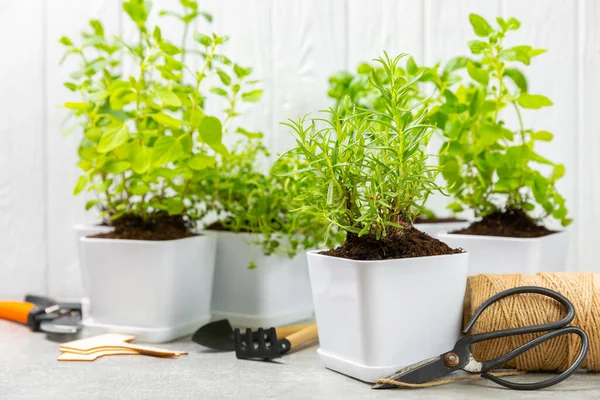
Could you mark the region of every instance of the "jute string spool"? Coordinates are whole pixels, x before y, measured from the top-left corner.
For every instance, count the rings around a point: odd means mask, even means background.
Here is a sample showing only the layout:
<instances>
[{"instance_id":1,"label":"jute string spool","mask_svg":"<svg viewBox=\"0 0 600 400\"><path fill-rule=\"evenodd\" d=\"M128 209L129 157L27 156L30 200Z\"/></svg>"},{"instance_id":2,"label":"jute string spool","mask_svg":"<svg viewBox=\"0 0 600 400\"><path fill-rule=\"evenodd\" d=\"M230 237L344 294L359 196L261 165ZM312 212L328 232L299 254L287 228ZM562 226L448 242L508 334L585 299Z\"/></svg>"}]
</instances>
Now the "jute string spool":
<instances>
[{"instance_id":1,"label":"jute string spool","mask_svg":"<svg viewBox=\"0 0 600 400\"><path fill-rule=\"evenodd\" d=\"M539 273L535 275L512 274L500 275L480 275L468 278L464 309L464 323L468 321L478 306L491 296L506 289L523 286L539 286L551 289L567 297L574 306L576 314L571 325L580 327L588 334L590 341L589 353L581 367L591 371L600 371L600 274L592 273ZM497 330L542 324L559 320L565 315L564 307L554 300L537 294L520 294L505 298L497 302L484 311L470 333L488 332ZM547 371L558 372L566 370L578 355L580 348L580 338L576 335L563 335L533 348L506 364L503 368L513 368L524 371ZM470 346L475 360L488 360L507 353L542 334L527 334L502 338L480 343Z\"/></svg>"}]
</instances>

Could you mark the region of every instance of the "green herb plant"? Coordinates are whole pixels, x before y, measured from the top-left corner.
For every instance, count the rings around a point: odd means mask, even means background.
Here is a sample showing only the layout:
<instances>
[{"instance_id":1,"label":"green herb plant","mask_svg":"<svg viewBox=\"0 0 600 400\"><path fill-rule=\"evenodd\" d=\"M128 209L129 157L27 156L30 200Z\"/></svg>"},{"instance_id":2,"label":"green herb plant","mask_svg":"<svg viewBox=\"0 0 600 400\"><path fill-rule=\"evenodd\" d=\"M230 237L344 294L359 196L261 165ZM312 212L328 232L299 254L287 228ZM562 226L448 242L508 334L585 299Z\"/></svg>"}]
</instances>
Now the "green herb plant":
<instances>
[{"instance_id":1,"label":"green herb plant","mask_svg":"<svg viewBox=\"0 0 600 400\"><path fill-rule=\"evenodd\" d=\"M498 28L494 28L481 16L472 13L469 18L475 33L480 39L467 42L473 57L455 57L443 68L422 68L424 79L433 82L439 95L428 102L430 120L443 130L445 141L440 157L442 172L456 201L449 206L454 211L461 211L465 207L474 211L476 216L483 217L498 211L515 209L525 211L531 218L537 203L544 210L540 218L552 216L566 226L570 221L564 199L556 189L555 182L565 174L565 165L553 163L536 152L536 143L540 141L552 141L553 134L545 130L537 130L526 126L523 117L523 108L533 110L551 106L552 102L543 95L529 93L526 77L515 65L529 65L533 58L546 51L526 45L508 47L504 45L505 36L520 27L520 22L513 18L507 19L497 18ZM516 121L513 127L506 118L512 112ZM459 73L465 71L468 78L465 82Z\"/></svg>"},{"instance_id":2,"label":"green herb plant","mask_svg":"<svg viewBox=\"0 0 600 400\"><path fill-rule=\"evenodd\" d=\"M65 57L77 57L79 65L64 85L79 96L79 100L65 103L77 127L84 131L79 148L81 175L74 189L75 195L87 189L95 194L95 198L87 203L86 210L98 204L104 216L115 219L125 215L132 215L147 221L157 214L179 215L191 220L201 219L206 211L199 206L208 194L200 183L205 180L204 169L217 173L230 153L222 140L224 134L234 130L230 122L237 116L239 103L259 101L262 92L249 77L251 70L234 63L220 51L228 37L197 32L193 35L195 44L189 48L186 39L195 20L200 17L212 22L210 15L199 10L195 0L180 0L181 12L162 11L161 16L174 17L182 23L184 28L183 38L176 43L164 37L159 26L151 28L148 23L152 2L140 0L123 1L123 10L137 28L137 38L131 43L120 37L107 35L100 21L90 20L91 31L83 34L79 44L64 36L59 40L66 48ZM227 106L222 116L205 114L208 99L225 98ZM124 60L133 64L135 72L131 75L124 73ZM189 63L195 57L199 63L199 69L192 68ZM236 131L247 136L253 135L239 126Z\"/></svg>"},{"instance_id":3,"label":"green herb plant","mask_svg":"<svg viewBox=\"0 0 600 400\"><path fill-rule=\"evenodd\" d=\"M314 248L322 244L325 239L326 221L316 216L300 211L302 204L296 199L309 188L310 182L306 180L299 180L288 174L292 171L306 167L306 162L289 155L280 158L278 162L273 164L266 174L259 169L260 162L259 158L266 158L270 155L262 143L255 141L241 147L239 151L233 152L227 160L227 168L219 174L211 174L207 182L212 194L209 196L210 208L217 212L220 228L233 232L252 233L254 244L260 245L264 255L279 254L292 258L302 250ZM255 264L251 261L250 268L255 268Z\"/></svg>"},{"instance_id":4,"label":"green herb plant","mask_svg":"<svg viewBox=\"0 0 600 400\"><path fill-rule=\"evenodd\" d=\"M316 118L309 121L304 118L287 124L295 134L297 147L288 152L306 161L306 167L289 172L300 180L310 182L305 193L298 198L304 204L303 211L319 216L328 222L328 230L339 229L358 236L368 235L378 240L387 235L388 229L407 227L430 193L438 188L435 183L435 170L426 165L426 156L423 149L429 140L433 130L424 120L424 114L414 116L410 107L412 88L419 76L410 79L396 73L403 55L393 58L386 55L378 60L383 76L375 70L370 71L370 83L379 93L382 111L351 104L348 100L341 110L330 109L324 118Z\"/></svg>"},{"instance_id":5,"label":"green herb plant","mask_svg":"<svg viewBox=\"0 0 600 400\"><path fill-rule=\"evenodd\" d=\"M347 71L341 71L329 77L329 85L328 96L335 100L335 110L344 110L340 108L346 101L351 105L355 105L361 108L372 109L382 112L386 112L386 103L380 90L371 83L371 75L376 74L380 82L385 84L389 82L389 78L385 69L378 63L360 63L354 73ZM408 104L414 107L413 114L420 115L428 107L429 97L422 88L423 83L430 79L430 71L426 68L419 68L413 57L407 57L404 66L397 65L394 73L394 77L402 77L414 83L407 90ZM421 207L419 213L420 217L433 220L437 218L436 214L429 208Z\"/></svg>"}]
</instances>

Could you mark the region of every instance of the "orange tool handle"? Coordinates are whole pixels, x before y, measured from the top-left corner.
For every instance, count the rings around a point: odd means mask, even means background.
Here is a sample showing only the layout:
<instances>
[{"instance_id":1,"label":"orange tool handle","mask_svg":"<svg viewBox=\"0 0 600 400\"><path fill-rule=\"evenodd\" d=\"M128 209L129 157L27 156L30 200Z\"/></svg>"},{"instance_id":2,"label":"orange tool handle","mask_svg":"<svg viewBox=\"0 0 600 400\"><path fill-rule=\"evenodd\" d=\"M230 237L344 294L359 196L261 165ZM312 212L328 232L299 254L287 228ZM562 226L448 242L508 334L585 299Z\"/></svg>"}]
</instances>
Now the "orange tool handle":
<instances>
[{"instance_id":1,"label":"orange tool handle","mask_svg":"<svg viewBox=\"0 0 600 400\"><path fill-rule=\"evenodd\" d=\"M18 322L23 324L27 324L29 315L31 310L35 307L33 303L14 301L0 301L0 319L3 319Z\"/></svg>"}]
</instances>

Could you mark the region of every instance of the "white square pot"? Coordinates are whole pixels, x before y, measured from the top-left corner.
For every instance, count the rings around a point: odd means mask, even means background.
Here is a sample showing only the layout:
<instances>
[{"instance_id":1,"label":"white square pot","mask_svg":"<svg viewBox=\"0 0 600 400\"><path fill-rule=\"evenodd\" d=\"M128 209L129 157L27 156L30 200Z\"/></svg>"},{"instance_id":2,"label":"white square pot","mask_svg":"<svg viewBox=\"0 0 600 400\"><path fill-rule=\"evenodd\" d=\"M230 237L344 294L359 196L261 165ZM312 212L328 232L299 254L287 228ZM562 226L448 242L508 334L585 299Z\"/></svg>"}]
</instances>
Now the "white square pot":
<instances>
[{"instance_id":1,"label":"white square pot","mask_svg":"<svg viewBox=\"0 0 600 400\"><path fill-rule=\"evenodd\" d=\"M436 237L438 233L446 232L450 232L468 227L471 223L467 221L456 221L454 222L426 223L418 223L414 225L416 229L428 234L432 237Z\"/></svg>"},{"instance_id":2,"label":"white square pot","mask_svg":"<svg viewBox=\"0 0 600 400\"><path fill-rule=\"evenodd\" d=\"M442 233L437 235L439 239L454 248L462 248L469 252L470 256L468 275L484 274L507 274L511 273L534 274L538 272L557 272L566 271L567 265L568 243L568 234L566 230L538 238L518 238Z\"/></svg>"},{"instance_id":3,"label":"white square pot","mask_svg":"<svg viewBox=\"0 0 600 400\"><path fill-rule=\"evenodd\" d=\"M104 225L100 225L96 223L81 223L73 226L75 233L76 244L78 251L79 261L79 271L81 271L81 279L83 290L83 297L81 300L83 318L87 318L90 309L89 292L89 287L88 278L85 271L81 266L81 258L79 241L81 237L84 237L99 234L112 232L115 228Z\"/></svg>"},{"instance_id":4,"label":"white square pot","mask_svg":"<svg viewBox=\"0 0 600 400\"><path fill-rule=\"evenodd\" d=\"M465 253L460 254L376 261L358 261L322 255L319 251L309 251L308 261L320 342L319 356L327 368L367 382L373 382L411 364L440 354L453 348L461 330L464 296L469 255Z\"/></svg>"},{"instance_id":5,"label":"white square pot","mask_svg":"<svg viewBox=\"0 0 600 400\"><path fill-rule=\"evenodd\" d=\"M216 236L202 235L177 240L163 241L124 240L81 237L80 244L82 267L87 277L91 307L89 317L84 320L85 325L98 332L115 332L135 335L140 341L157 343L169 341L190 334L200 326L210 320L210 305L216 248Z\"/></svg>"},{"instance_id":6,"label":"white square pot","mask_svg":"<svg viewBox=\"0 0 600 400\"><path fill-rule=\"evenodd\" d=\"M302 253L291 259L284 256L275 255L265 256L260 245L252 244L253 238L256 239L256 235L245 233L222 232L214 232L218 238L217 252L212 301L212 314L215 319L226 318L235 326L255 328L262 327L280 326L313 318L313 305L306 256ZM247 269L252 260L256 265L256 269Z\"/></svg>"}]
</instances>

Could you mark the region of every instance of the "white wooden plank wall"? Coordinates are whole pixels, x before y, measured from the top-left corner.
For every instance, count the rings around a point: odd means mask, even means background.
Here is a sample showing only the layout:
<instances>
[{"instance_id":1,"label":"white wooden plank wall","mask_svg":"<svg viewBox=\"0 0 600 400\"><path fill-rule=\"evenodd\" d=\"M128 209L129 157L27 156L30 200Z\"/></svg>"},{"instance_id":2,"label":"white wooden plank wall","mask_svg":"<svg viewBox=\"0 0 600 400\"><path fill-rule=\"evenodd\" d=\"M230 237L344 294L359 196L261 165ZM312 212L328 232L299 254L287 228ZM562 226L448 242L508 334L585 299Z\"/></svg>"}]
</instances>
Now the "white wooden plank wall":
<instances>
[{"instance_id":1,"label":"white wooden plank wall","mask_svg":"<svg viewBox=\"0 0 600 400\"><path fill-rule=\"evenodd\" d=\"M547 95L556 103L553 108L526 113L527 124L556 133L554 142L539 147L540 153L566 164L568 173L560 185L575 221L572 229L571 270L600 270L593 253L600 242L595 236L600 220L600 158L600 140L595 123L600 109L600 27L600 5L595 0L487 0L371 0L203 0L199 5L216 17L211 29L202 21L194 27L232 36L225 52L237 62L253 67L265 90L264 99L239 121L247 128L264 132L269 146L275 153L287 149L294 142L279 122L327 107L331 104L326 94L328 76L343 68L354 69L359 62L372 60L386 50L393 55L402 52L412 54L419 63L430 63L468 52L465 42L473 36L467 17L470 12L477 12L492 20L497 16L515 16L524 23L521 32L510 41L514 44L526 43L549 49L548 53L537 58L528 69L531 91ZM70 194L78 173L75 165L78 137L60 135L65 112L59 107L71 95L62 85L73 62L58 66L64 48L57 42L61 35L77 36L91 18L101 19L110 34L135 35L134 30L120 13L120 0L55 0L51 2L38 1L0 0L0 139L0 297L19 297L26 292L48 293L60 297L75 298L81 294L76 245L71 227L74 223L94 217L83 211L84 198L75 198ZM163 35L180 37L182 32L175 22L160 17ZM178 8L178 0L154 0L154 11ZM435 208L440 212L447 200L438 196L434 201ZM432 142L432 151L440 144Z\"/></svg>"}]
</instances>

